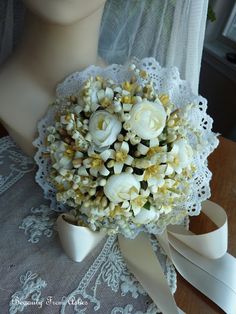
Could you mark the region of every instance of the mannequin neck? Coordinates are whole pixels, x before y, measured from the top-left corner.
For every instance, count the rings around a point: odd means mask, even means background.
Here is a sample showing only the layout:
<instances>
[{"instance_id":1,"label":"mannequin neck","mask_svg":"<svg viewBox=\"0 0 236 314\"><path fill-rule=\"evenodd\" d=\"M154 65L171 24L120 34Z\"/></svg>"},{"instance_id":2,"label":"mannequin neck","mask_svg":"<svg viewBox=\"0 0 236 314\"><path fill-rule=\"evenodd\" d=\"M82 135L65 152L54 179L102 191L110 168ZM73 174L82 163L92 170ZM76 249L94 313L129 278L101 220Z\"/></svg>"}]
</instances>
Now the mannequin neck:
<instances>
[{"instance_id":1,"label":"mannequin neck","mask_svg":"<svg viewBox=\"0 0 236 314\"><path fill-rule=\"evenodd\" d=\"M98 45L100 24L103 11L103 6L89 16L71 25L62 26L49 23L30 12L27 15L26 20L25 31L22 39L22 43L16 52L15 57L16 61L25 69L36 82L50 93L52 93L57 83L61 81L66 76L72 72L77 70L81 70L91 64L97 64L98 60L97 51Z\"/></svg>"}]
</instances>

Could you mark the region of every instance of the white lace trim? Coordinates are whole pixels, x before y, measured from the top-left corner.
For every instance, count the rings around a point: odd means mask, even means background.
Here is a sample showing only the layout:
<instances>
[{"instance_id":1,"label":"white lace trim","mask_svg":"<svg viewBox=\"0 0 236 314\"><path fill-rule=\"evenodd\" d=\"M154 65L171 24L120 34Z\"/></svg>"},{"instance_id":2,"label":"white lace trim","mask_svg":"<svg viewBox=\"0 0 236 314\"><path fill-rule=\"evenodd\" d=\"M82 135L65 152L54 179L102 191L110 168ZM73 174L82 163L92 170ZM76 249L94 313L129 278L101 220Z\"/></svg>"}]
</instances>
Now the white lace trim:
<instances>
[{"instance_id":1,"label":"white lace trim","mask_svg":"<svg viewBox=\"0 0 236 314\"><path fill-rule=\"evenodd\" d=\"M2 194L18 181L27 173L32 171L35 169L35 165L33 159L23 154L10 137L11 136L7 136L0 139L0 171L1 175L0 176L0 195Z\"/></svg>"},{"instance_id":2,"label":"white lace trim","mask_svg":"<svg viewBox=\"0 0 236 314\"><path fill-rule=\"evenodd\" d=\"M34 243L38 243L41 236L51 237L53 234L53 228L56 220L55 213L55 212L51 210L48 206L43 205L39 205L41 206L36 208L31 208L31 213L34 215L30 215L24 218L19 228L24 230L25 235L29 236L28 241L29 242Z\"/></svg>"},{"instance_id":3,"label":"white lace trim","mask_svg":"<svg viewBox=\"0 0 236 314\"><path fill-rule=\"evenodd\" d=\"M26 306L30 305L28 304L34 305L34 304L38 307L44 302L44 298L41 295L41 290L47 286L46 282L40 278L38 274L30 272L29 270L25 275L20 276L20 281L22 285L21 289L16 292L11 296L11 300L9 304L9 312L10 314L14 314L18 312L23 312Z\"/></svg>"},{"instance_id":4,"label":"white lace trim","mask_svg":"<svg viewBox=\"0 0 236 314\"><path fill-rule=\"evenodd\" d=\"M147 71L152 79L155 87L158 93L168 94L172 102L179 108L190 103L199 104L197 108L192 109L189 120L194 128L200 132L204 144L204 149L196 156L194 161L197 168L196 174L192 180L191 184L192 190L188 201L185 205L190 215L196 215L200 213L201 206L201 202L210 197L210 191L209 182L211 178L211 173L207 166L207 157L215 148L218 144L218 140L212 131L212 119L206 114L207 105L207 101L202 97L193 94L188 82L181 80L179 74L177 67L162 68L154 58L146 58L142 60L134 60L138 67ZM34 145L38 148L35 159L39 167L39 169L36 175L36 180L43 190L45 197L51 201L51 207L58 211L66 211L65 206L56 202L55 193L55 189L47 182L47 178L50 167L49 161L44 158L43 154L45 150L44 141L47 126L53 123L55 107L51 106L44 118L38 123L39 137L34 141ZM110 65L109 67L103 68L91 66L81 72L76 72L72 74L62 83L57 86L57 97L65 97L78 91L81 87L84 81L91 76L99 75L110 78L116 82L121 82L128 79L131 74L128 69L128 65L124 66L120 65ZM197 145L195 138L188 138L193 146ZM149 232L156 232L150 229Z\"/></svg>"}]
</instances>

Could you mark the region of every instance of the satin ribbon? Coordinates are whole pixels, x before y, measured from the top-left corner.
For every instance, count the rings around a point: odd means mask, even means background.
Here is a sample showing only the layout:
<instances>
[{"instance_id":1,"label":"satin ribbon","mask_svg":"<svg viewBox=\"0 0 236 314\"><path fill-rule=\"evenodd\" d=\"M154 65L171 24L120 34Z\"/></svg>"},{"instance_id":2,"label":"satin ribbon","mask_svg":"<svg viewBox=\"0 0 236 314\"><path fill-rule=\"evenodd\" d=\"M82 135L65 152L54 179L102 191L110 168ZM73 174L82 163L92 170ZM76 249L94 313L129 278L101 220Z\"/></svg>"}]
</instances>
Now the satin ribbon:
<instances>
[{"instance_id":1,"label":"satin ribbon","mask_svg":"<svg viewBox=\"0 0 236 314\"><path fill-rule=\"evenodd\" d=\"M236 314L236 259L227 252L227 216L224 210L218 205L210 201L205 201L202 210L218 227L216 230L206 234L196 235L187 230L182 226L176 225L168 227L163 234L156 237L159 243L178 271L185 279L219 306L228 314ZM160 310L165 314L172 314L183 313L177 306L169 288L168 284L160 264L152 248L148 234L142 232L134 239L128 239L120 235L118 237L119 245L128 267L139 281ZM58 217L57 223L59 235L62 245L67 255L75 261L80 262L88 255L105 236L105 234L100 232L94 232L85 227L76 226L66 221L63 214Z\"/></svg>"}]
</instances>

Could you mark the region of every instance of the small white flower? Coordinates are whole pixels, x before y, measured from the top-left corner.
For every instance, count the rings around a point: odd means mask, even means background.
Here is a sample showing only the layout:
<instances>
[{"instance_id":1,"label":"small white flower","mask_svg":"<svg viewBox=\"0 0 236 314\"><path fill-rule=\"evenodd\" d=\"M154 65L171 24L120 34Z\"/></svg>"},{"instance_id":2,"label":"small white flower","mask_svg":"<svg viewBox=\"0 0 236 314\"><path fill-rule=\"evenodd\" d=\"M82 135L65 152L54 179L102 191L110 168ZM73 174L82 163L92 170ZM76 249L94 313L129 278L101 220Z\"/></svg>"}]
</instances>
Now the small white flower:
<instances>
[{"instance_id":1,"label":"small white flower","mask_svg":"<svg viewBox=\"0 0 236 314\"><path fill-rule=\"evenodd\" d=\"M134 214L135 215L137 215L141 210L146 203L147 201L147 196L143 195L138 195L136 198L130 201L131 207Z\"/></svg>"},{"instance_id":2,"label":"small white flower","mask_svg":"<svg viewBox=\"0 0 236 314\"><path fill-rule=\"evenodd\" d=\"M106 184L104 188L104 192L106 196L109 200L115 204L117 204L121 202L125 202L132 199L136 198L139 192L140 188L140 184L138 180L136 179L134 175L126 173L122 173L117 175L113 175L108 179Z\"/></svg>"},{"instance_id":3,"label":"small white flower","mask_svg":"<svg viewBox=\"0 0 236 314\"><path fill-rule=\"evenodd\" d=\"M64 142L56 141L58 142L54 142L54 151L50 152L53 153L53 158L54 162L52 167L59 171L61 169L72 169L72 162L71 158L70 158L64 154L67 148L67 146Z\"/></svg>"},{"instance_id":4,"label":"small white flower","mask_svg":"<svg viewBox=\"0 0 236 314\"><path fill-rule=\"evenodd\" d=\"M97 92L97 96L99 101L101 101L105 98L107 98L111 100L113 99L114 95L114 93L112 89L108 87L107 86L105 90L102 89Z\"/></svg>"},{"instance_id":5,"label":"small white flower","mask_svg":"<svg viewBox=\"0 0 236 314\"><path fill-rule=\"evenodd\" d=\"M88 111L94 111L99 107L98 103L98 99L97 94L100 89L101 91L102 85L103 84L99 81L98 81L91 77L92 78L88 79L84 86L83 92L84 90L85 94L85 97L84 95L83 99L85 103L85 108L84 106L83 110Z\"/></svg>"},{"instance_id":6,"label":"small white flower","mask_svg":"<svg viewBox=\"0 0 236 314\"><path fill-rule=\"evenodd\" d=\"M142 208L139 212L133 219L134 222L140 224L148 224L148 223L157 221L159 217L159 213L156 211L154 207L151 207L149 210L144 208Z\"/></svg>"},{"instance_id":7,"label":"small white flower","mask_svg":"<svg viewBox=\"0 0 236 314\"><path fill-rule=\"evenodd\" d=\"M129 146L127 142L123 142L121 143L116 143L114 146L115 150L110 150L111 155L110 158L112 158L114 161L114 173L117 174L121 173L124 165L125 164L130 166L131 165L133 161L133 157L132 157L128 154L129 152Z\"/></svg>"},{"instance_id":8,"label":"small white flower","mask_svg":"<svg viewBox=\"0 0 236 314\"><path fill-rule=\"evenodd\" d=\"M157 100L156 102L144 101L140 102L133 106L132 110L130 111L131 119L129 120L129 124L132 131L136 133L137 135L143 139L148 140L155 138L161 134L165 126L166 120L166 113L164 108L160 101Z\"/></svg>"},{"instance_id":9,"label":"small white flower","mask_svg":"<svg viewBox=\"0 0 236 314\"><path fill-rule=\"evenodd\" d=\"M104 176L108 176L109 174L109 170L105 167L104 163L107 161L110 156L110 150L106 150L99 154L97 154L90 148L88 151L88 158L84 159L83 163L86 168L90 168L90 174L93 176L97 177L99 173Z\"/></svg>"},{"instance_id":10,"label":"small white flower","mask_svg":"<svg viewBox=\"0 0 236 314\"><path fill-rule=\"evenodd\" d=\"M108 146L112 144L116 141L117 137L120 132L122 127L120 122L117 117L104 110L99 110L92 114L92 115L89 122L89 133L91 134L92 140L97 147L104 147Z\"/></svg>"}]
</instances>

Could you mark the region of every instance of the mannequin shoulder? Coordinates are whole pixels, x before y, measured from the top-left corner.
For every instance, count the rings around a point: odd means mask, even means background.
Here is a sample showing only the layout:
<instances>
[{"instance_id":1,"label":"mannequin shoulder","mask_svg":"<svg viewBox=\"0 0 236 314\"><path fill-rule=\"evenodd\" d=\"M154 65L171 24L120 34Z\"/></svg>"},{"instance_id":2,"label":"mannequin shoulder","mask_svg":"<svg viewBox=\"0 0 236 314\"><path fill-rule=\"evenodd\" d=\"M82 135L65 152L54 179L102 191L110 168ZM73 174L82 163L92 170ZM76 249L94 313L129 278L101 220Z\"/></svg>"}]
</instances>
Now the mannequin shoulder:
<instances>
[{"instance_id":1,"label":"mannequin shoulder","mask_svg":"<svg viewBox=\"0 0 236 314\"><path fill-rule=\"evenodd\" d=\"M16 106L16 98L19 103L22 98L22 100L27 97L26 91L33 87L33 83L30 79L28 75L23 70L21 67L14 63L6 63L2 68L0 74L0 95L1 109L3 110L10 106Z\"/></svg>"},{"instance_id":2,"label":"mannequin shoulder","mask_svg":"<svg viewBox=\"0 0 236 314\"><path fill-rule=\"evenodd\" d=\"M6 63L2 68L0 74L0 105L1 103L0 110L0 116L4 115L4 112L12 107L16 107L16 106L24 96L24 90L26 87L26 80L27 80L26 76L23 71L20 71L20 69L17 65L10 63Z\"/></svg>"},{"instance_id":3,"label":"mannequin shoulder","mask_svg":"<svg viewBox=\"0 0 236 314\"><path fill-rule=\"evenodd\" d=\"M22 67L14 63L7 63L9 64L4 65L0 73L0 119L5 120L11 114L15 114L19 113L20 115L24 112L25 114L30 112L35 113L41 113L47 107L49 96L46 91L41 88L30 76Z\"/></svg>"},{"instance_id":4,"label":"mannequin shoulder","mask_svg":"<svg viewBox=\"0 0 236 314\"><path fill-rule=\"evenodd\" d=\"M11 65L5 66L0 73L0 120L9 133L22 148L27 153L33 149L31 143L35 136L37 123L44 115L48 107L50 101L50 97L47 92L38 86L32 78L19 67Z\"/></svg>"}]
</instances>

